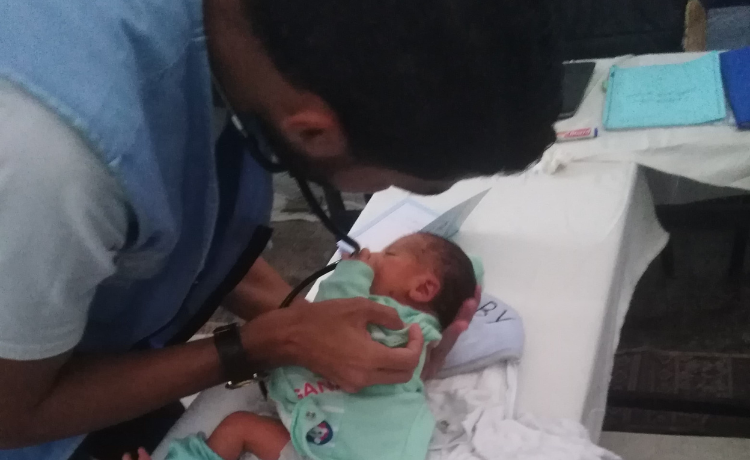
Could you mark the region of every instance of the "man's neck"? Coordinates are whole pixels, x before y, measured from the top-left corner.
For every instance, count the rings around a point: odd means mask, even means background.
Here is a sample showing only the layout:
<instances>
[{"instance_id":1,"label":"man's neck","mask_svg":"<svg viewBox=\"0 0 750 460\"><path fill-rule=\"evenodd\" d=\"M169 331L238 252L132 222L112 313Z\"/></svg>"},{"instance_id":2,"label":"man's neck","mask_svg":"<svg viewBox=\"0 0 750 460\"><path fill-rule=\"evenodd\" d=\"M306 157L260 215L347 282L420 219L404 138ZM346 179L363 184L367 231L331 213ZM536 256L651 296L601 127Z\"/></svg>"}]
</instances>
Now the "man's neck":
<instances>
[{"instance_id":1,"label":"man's neck","mask_svg":"<svg viewBox=\"0 0 750 460\"><path fill-rule=\"evenodd\" d=\"M204 0L204 26L207 42L210 65L215 78L222 88L234 109L241 112L256 112L260 107L260 103L255 94L253 83L254 79L253 58L254 51L252 47L249 21L245 17L241 7L240 0Z\"/></svg>"},{"instance_id":2,"label":"man's neck","mask_svg":"<svg viewBox=\"0 0 750 460\"><path fill-rule=\"evenodd\" d=\"M269 115L272 109L277 115L290 110L298 104L299 93L282 77L264 51L261 42L253 35L251 23L240 0L204 0L204 27L206 35L210 64L215 77L225 93L233 109L239 112L251 112Z\"/></svg>"}]
</instances>

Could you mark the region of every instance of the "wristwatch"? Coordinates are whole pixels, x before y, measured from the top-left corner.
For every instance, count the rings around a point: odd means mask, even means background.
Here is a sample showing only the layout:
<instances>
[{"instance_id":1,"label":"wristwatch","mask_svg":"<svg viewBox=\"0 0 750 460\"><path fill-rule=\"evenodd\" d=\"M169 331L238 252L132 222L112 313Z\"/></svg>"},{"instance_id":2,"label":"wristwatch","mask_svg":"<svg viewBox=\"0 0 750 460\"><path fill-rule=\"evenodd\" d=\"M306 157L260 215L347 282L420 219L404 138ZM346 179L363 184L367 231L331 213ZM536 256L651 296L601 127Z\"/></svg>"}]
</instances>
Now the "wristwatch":
<instances>
[{"instance_id":1,"label":"wristwatch","mask_svg":"<svg viewBox=\"0 0 750 460\"><path fill-rule=\"evenodd\" d=\"M266 373L258 369L248 358L242 343L238 324L233 323L216 328L213 332L214 343L218 353L224 376L226 383L226 387L230 389L236 389L254 382L258 382L266 376Z\"/></svg>"}]
</instances>

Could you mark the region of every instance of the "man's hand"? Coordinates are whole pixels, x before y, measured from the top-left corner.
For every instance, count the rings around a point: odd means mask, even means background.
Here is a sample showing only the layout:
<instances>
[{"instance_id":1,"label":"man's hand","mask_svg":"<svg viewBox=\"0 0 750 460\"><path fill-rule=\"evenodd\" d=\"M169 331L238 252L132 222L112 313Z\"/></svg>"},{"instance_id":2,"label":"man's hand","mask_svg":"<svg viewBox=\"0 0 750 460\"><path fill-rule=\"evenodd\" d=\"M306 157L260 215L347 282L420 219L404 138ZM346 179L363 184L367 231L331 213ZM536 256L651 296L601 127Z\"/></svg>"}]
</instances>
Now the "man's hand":
<instances>
[{"instance_id":1,"label":"man's hand","mask_svg":"<svg viewBox=\"0 0 750 460\"><path fill-rule=\"evenodd\" d=\"M451 325L443 331L442 338L439 343L428 349L428 353L422 373L422 379L425 380L432 378L441 370L445 362L446 357L455 344L459 336L468 328L471 321L477 310L481 296L481 287L477 285L474 297L466 300L463 304L456 318Z\"/></svg>"},{"instance_id":2,"label":"man's hand","mask_svg":"<svg viewBox=\"0 0 750 460\"><path fill-rule=\"evenodd\" d=\"M137 454L138 455L137 459L135 459L128 453L123 455L122 460L151 460L151 458L144 448L139 448Z\"/></svg>"},{"instance_id":3,"label":"man's hand","mask_svg":"<svg viewBox=\"0 0 750 460\"><path fill-rule=\"evenodd\" d=\"M266 366L298 365L317 373L338 385L346 392L356 392L370 385L403 383L410 380L419 361L424 341L421 331L415 324L409 329L409 342L405 348L389 348L373 340L367 328L368 324L379 325L389 329L402 329L404 325L395 310L363 298L352 298L325 301L269 312L244 326L243 333L243 342L251 358L261 360Z\"/></svg>"}]
</instances>

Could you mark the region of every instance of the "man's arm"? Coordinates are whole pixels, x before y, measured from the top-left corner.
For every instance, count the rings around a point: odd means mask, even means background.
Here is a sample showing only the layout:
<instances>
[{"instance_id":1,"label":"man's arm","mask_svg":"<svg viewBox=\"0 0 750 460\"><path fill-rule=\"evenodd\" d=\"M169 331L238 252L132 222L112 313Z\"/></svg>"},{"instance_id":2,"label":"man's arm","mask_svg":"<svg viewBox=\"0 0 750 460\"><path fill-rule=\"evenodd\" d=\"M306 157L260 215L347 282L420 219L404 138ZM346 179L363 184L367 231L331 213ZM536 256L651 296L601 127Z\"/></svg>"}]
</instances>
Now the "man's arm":
<instances>
[{"instance_id":1,"label":"man's arm","mask_svg":"<svg viewBox=\"0 0 750 460\"><path fill-rule=\"evenodd\" d=\"M243 279L223 301L223 306L245 320L250 320L265 312L278 308L292 289L275 270L263 258L259 258L254 264ZM350 261L342 261L343 266L337 267L333 274L321 282L317 301L362 296L368 296L372 280L372 271L366 266L353 268ZM305 304L309 303L300 296L294 303Z\"/></svg>"},{"instance_id":2,"label":"man's arm","mask_svg":"<svg viewBox=\"0 0 750 460\"><path fill-rule=\"evenodd\" d=\"M290 292L291 288L276 271L262 258L258 258L244 278L224 300L222 305L241 318L248 321L261 314L277 308ZM298 302L305 302L302 298Z\"/></svg>"},{"instance_id":3,"label":"man's arm","mask_svg":"<svg viewBox=\"0 0 750 460\"><path fill-rule=\"evenodd\" d=\"M131 353L120 356L71 357L69 353L37 361L16 361L0 359L0 449L23 447L88 432L131 419L181 397L194 393L219 382L220 374L216 353L210 341L205 340L163 350L138 354Z\"/></svg>"},{"instance_id":4,"label":"man's arm","mask_svg":"<svg viewBox=\"0 0 750 460\"><path fill-rule=\"evenodd\" d=\"M102 356L73 356L69 353L37 361L17 361L0 359L0 449L21 447L88 432L130 419L221 382L222 374L217 353L212 340L206 339L161 350ZM423 343L418 327L411 329L408 347L393 350L371 341L365 325L372 323L393 329L403 328L403 324L393 310L362 298L331 301L273 311L260 316L242 327L242 340L250 360L260 368L268 369L284 365L303 366L338 384L347 391L356 391L368 385L407 382L418 363Z\"/></svg>"}]
</instances>

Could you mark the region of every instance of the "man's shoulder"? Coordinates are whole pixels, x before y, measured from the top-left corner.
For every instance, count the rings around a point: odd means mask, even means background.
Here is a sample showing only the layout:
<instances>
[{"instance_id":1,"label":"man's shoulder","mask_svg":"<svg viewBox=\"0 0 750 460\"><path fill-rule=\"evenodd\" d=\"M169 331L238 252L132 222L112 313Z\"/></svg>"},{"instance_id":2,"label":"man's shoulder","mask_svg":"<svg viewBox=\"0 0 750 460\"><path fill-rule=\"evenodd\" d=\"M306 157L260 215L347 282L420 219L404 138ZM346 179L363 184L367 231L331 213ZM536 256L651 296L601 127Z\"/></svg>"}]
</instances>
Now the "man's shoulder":
<instances>
[{"instance_id":1,"label":"man's shoulder","mask_svg":"<svg viewBox=\"0 0 750 460\"><path fill-rule=\"evenodd\" d=\"M106 166L93 150L75 130L37 100L19 87L8 81L0 78L0 177L4 178L2 186L25 190L21 197L30 197L37 194L52 194L66 187L75 187L100 192L106 188L116 195L121 196L118 184Z\"/></svg>"},{"instance_id":2,"label":"man's shoulder","mask_svg":"<svg viewBox=\"0 0 750 460\"><path fill-rule=\"evenodd\" d=\"M48 358L70 350L80 339L85 328L89 302L99 282L115 272L112 253L124 245L127 232L127 208L116 180L77 134L53 113L11 83L0 80L0 226L0 271L3 275L0 281L0 356L7 359L27 360Z\"/></svg>"}]
</instances>

